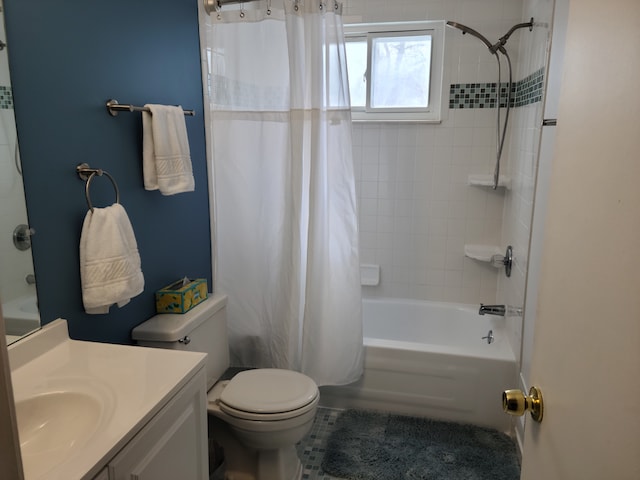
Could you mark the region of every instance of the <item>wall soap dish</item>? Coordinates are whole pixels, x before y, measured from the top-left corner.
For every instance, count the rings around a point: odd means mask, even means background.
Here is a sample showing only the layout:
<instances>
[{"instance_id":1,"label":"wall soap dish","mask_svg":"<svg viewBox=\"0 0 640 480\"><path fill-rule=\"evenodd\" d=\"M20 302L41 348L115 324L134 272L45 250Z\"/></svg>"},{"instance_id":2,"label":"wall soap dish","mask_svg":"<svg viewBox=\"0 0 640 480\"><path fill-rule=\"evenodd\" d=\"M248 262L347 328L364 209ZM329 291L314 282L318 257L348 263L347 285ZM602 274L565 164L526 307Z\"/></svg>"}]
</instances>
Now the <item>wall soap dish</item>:
<instances>
[{"instance_id":1,"label":"wall soap dish","mask_svg":"<svg viewBox=\"0 0 640 480\"><path fill-rule=\"evenodd\" d=\"M379 285L380 281L380 266L376 264L360 264L361 285L366 286L375 286Z\"/></svg>"},{"instance_id":2,"label":"wall soap dish","mask_svg":"<svg viewBox=\"0 0 640 480\"><path fill-rule=\"evenodd\" d=\"M478 261L486 262L497 268L505 268L505 275L510 278L513 260L513 250L512 246L508 246L504 255L501 252L500 248L496 246L486 245L464 245L464 252L465 256Z\"/></svg>"},{"instance_id":3,"label":"wall soap dish","mask_svg":"<svg viewBox=\"0 0 640 480\"><path fill-rule=\"evenodd\" d=\"M492 262L494 256L502 253L500 248L496 246L490 245L464 245L464 255L469 258L480 261L485 262Z\"/></svg>"},{"instance_id":4,"label":"wall soap dish","mask_svg":"<svg viewBox=\"0 0 640 480\"><path fill-rule=\"evenodd\" d=\"M494 182L494 178L492 175L480 174L469 174L467 180L468 185L481 186L493 187ZM498 187L502 187L506 189L511 189L511 178L507 176L501 175L498 178Z\"/></svg>"}]
</instances>

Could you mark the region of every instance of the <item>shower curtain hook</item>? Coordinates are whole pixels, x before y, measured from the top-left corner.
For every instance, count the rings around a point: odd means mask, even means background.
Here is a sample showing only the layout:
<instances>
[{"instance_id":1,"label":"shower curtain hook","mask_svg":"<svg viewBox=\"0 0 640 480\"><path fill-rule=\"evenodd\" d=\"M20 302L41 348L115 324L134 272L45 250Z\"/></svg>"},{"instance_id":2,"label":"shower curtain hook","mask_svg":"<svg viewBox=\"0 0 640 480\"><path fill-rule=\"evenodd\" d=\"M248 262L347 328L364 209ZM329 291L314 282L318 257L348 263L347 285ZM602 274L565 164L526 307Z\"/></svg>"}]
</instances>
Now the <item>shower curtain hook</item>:
<instances>
[{"instance_id":1,"label":"shower curtain hook","mask_svg":"<svg viewBox=\"0 0 640 480\"><path fill-rule=\"evenodd\" d=\"M244 18L245 17L244 8L244 2L240 2L240 18Z\"/></svg>"},{"instance_id":2,"label":"shower curtain hook","mask_svg":"<svg viewBox=\"0 0 640 480\"><path fill-rule=\"evenodd\" d=\"M271 0L267 0L267 9L266 11L267 15L271 15Z\"/></svg>"}]
</instances>

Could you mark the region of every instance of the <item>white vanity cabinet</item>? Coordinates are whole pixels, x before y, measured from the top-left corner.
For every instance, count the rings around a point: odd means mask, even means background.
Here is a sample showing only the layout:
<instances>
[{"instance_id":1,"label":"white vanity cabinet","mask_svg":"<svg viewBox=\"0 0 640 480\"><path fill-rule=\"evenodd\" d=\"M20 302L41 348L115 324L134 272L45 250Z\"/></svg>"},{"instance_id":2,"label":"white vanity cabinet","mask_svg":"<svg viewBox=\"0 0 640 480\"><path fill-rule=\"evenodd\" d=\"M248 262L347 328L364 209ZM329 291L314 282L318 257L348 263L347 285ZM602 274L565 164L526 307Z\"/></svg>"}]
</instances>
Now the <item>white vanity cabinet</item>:
<instances>
[{"instance_id":1,"label":"white vanity cabinet","mask_svg":"<svg viewBox=\"0 0 640 480\"><path fill-rule=\"evenodd\" d=\"M107 465L108 480L206 480L208 476L206 389L206 379L204 369L200 369L196 375L161 409Z\"/></svg>"},{"instance_id":2,"label":"white vanity cabinet","mask_svg":"<svg viewBox=\"0 0 640 480\"><path fill-rule=\"evenodd\" d=\"M93 478L93 480L109 480L108 469L105 467L98 475Z\"/></svg>"},{"instance_id":3,"label":"white vanity cabinet","mask_svg":"<svg viewBox=\"0 0 640 480\"><path fill-rule=\"evenodd\" d=\"M11 345L8 349L16 411L37 405L38 417L29 414L17 415L18 430L23 441L22 457L25 480L208 480L208 458L206 394L206 354L74 340L69 338L65 319L58 319L43 326L41 330Z\"/></svg>"}]
</instances>

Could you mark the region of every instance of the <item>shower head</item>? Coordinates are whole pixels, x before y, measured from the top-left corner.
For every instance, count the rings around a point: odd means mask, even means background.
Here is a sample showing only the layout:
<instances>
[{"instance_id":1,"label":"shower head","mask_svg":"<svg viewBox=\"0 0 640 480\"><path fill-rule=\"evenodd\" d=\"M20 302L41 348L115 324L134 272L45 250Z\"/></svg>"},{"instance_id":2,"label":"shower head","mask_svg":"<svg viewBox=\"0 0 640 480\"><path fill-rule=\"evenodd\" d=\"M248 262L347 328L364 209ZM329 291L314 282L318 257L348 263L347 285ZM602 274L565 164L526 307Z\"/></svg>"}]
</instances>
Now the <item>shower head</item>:
<instances>
[{"instance_id":1,"label":"shower head","mask_svg":"<svg viewBox=\"0 0 640 480\"><path fill-rule=\"evenodd\" d=\"M493 46L488 40L488 39L475 30L462 24L452 21L447 21L445 25L461 30L464 35L468 33L482 41L486 45L489 50L492 50ZM496 53L493 50L492 53Z\"/></svg>"}]
</instances>

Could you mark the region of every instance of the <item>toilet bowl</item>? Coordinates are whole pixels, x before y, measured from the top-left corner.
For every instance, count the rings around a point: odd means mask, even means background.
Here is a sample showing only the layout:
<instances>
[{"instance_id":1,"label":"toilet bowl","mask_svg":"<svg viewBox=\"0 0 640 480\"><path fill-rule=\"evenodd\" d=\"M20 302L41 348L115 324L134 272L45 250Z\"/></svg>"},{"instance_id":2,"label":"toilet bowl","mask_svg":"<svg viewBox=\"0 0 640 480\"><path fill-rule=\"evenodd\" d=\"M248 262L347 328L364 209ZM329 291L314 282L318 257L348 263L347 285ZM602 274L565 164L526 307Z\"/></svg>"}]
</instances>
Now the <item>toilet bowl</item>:
<instances>
[{"instance_id":1,"label":"toilet bowl","mask_svg":"<svg viewBox=\"0 0 640 480\"><path fill-rule=\"evenodd\" d=\"M299 480L303 469L294 446L311 430L319 398L319 392L315 381L303 374L288 370L271 368L243 370L229 380L218 380L229 365L226 322L226 296L216 294L185 314L164 314L153 317L134 329L132 335L139 345L202 352L207 352L207 393L209 437L220 445L224 451L225 480Z\"/></svg>"},{"instance_id":2,"label":"toilet bowl","mask_svg":"<svg viewBox=\"0 0 640 480\"><path fill-rule=\"evenodd\" d=\"M219 441L225 450L225 479L230 480L248 479L273 480L296 480L301 477L302 467L294 447L308 432L313 424L319 396L317 387L311 379L297 372L277 369L257 369L240 372L232 380L218 382L208 393L208 412L215 420L210 421L212 438Z\"/></svg>"}]
</instances>

